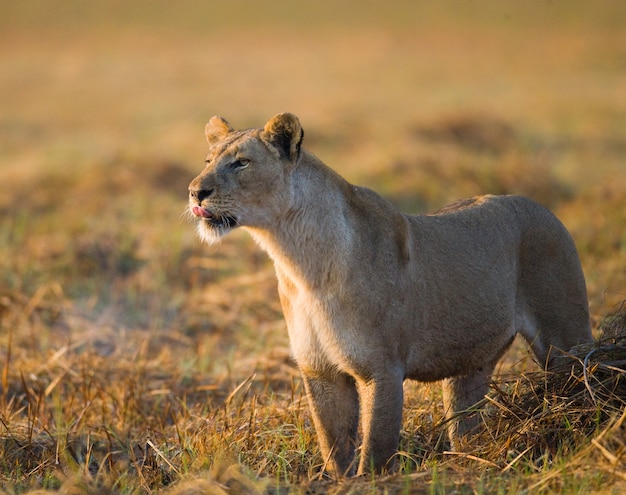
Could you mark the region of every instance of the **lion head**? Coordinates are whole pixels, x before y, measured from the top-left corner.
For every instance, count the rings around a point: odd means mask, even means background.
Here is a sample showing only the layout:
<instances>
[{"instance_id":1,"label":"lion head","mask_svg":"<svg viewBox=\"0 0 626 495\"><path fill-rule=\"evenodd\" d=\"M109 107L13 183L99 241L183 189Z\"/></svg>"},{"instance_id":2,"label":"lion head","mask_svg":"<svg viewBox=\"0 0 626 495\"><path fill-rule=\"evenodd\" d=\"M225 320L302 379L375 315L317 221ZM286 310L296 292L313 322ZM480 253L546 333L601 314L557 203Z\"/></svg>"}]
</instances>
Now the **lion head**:
<instances>
[{"instance_id":1,"label":"lion head","mask_svg":"<svg viewBox=\"0 0 626 495\"><path fill-rule=\"evenodd\" d=\"M264 128L235 131L226 120L220 117L212 117L206 126L205 133L210 149L204 170L189 184L189 211L198 221L198 233L203 240L210 244L218 242L220 238L237 226L266 227L276 221L277 216L286 210L290 201L289 177L300 158L303 133L299 120L295 115L284 113L277 115L268 121Z\"/></svg>"}]
</instances>

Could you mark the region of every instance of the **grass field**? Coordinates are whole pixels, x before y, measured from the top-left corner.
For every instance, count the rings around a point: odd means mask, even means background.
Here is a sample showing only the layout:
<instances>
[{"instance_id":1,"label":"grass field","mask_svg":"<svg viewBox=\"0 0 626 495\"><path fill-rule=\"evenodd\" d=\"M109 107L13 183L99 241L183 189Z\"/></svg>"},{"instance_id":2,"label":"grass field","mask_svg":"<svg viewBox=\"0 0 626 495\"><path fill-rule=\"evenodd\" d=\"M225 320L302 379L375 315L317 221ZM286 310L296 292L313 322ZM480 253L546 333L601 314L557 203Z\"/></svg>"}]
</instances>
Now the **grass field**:
<instances>
[{"instance_id":1,"label":"grass field","mask_svg":"<svg viewBox=\"0 0 626 495\"><path fill-rule=\"evenodd\" d=\"M160 1L97 2L27 0L2 4L0 19L0 493L210 493L619 493L626 488L625 357L606 354L623 350L626 341L615 338L593 358L604 357L564 382L538 373L525 347L517 342L504 359L485 413L485 430L464 454L447 452L439 384L407 384L398 474L335 483L320 476L322 464L298 372L291 360L271 264L245 234L236 231L215 248L202 247L184 216L189 181L201 170L206 150L202 127L213 114L223 115L237 128L261 125L279 111L295 112L305 126L305 146L351 181L377 190L408 212L425 212L460 197L486 193L527 195L549 206L563 221L577 242L586 276L595 336L626 331L619 305L626 295L626 4L618 1L516 2L329 2Z\"/></svg>"}]
</instances>

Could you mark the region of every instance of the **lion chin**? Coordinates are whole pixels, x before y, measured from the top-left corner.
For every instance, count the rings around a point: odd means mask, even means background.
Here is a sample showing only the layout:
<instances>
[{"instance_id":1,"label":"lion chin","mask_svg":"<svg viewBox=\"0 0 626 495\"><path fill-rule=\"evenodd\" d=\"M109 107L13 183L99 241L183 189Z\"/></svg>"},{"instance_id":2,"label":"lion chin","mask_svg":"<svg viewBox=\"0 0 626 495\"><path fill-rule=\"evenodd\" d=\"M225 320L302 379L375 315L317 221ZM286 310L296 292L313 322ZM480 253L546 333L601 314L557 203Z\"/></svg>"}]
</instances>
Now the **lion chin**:
<instances>
[{"instance_id":1,"label":"lion chin","mask_svg":"<svg viewBox=\"0 0 626 495\"><path fill-rule=\"evenodd\" d=\"M236 217L230 215L217 213L197 205L194 205L189 207L189 213L197 219L197 233L201 240L210 245L218 244L223 236L230 232L234 228L238 225L238 221Z\"/></svg>"},{"instance_id":2,"label":"lion chin","mask_svg":"<svg viewBox=\"0 0 626 495\"><path fill-rule=\"evenodd\" d=\"M203 219L198 221L197 228L197 234L201 240L211 246L214 245L219 244L222 238L232 230L236 224L236 222L233 224L227 220L223 222L217 223L213 221Z\"/></svg>"},{"instance_id":3,"label":"lion chin","mask_svg":"<svg viewBox=\"0 0 626 495\"><path fill-rule=\"evenodd\" d=\"M218 244L226 233L227 232L222 232L219 228L212 226L208 225L206 221L199 221L197 225L197 234L200 240L211 246Z\"/></svg>"}]
</instances>

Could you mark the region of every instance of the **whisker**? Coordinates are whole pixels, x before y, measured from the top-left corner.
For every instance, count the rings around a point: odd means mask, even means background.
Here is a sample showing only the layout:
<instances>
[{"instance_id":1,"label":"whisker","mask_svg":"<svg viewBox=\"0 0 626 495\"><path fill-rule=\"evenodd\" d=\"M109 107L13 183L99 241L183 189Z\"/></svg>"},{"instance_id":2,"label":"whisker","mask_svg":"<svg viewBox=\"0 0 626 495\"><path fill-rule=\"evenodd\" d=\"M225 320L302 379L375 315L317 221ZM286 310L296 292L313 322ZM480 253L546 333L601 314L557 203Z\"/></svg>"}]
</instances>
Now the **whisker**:
<instances>
[{"instance_id":1,"label":"whisker","mask_svg":"<svg viewBox=\"0 0 626 495\"><path fill-rule=\"evenodd\" d=\"M195 219L188 206L181 212L178 223L179 225L184 221L191 222L195 220Z\"/></svg>"}]
</instances>

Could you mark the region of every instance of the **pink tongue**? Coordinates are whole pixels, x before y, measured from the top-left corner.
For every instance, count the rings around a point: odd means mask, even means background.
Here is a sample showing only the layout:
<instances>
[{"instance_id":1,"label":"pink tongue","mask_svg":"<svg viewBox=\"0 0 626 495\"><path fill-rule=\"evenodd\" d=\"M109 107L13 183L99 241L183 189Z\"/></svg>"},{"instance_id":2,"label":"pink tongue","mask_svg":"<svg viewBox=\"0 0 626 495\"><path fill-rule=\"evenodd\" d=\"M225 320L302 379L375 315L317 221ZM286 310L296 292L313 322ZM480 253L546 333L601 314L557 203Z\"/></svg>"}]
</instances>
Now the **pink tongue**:
<instances>
[{"instance_id":1,"label":"pink tongue","mask_svg":"<svg viewBox=\"0 0 626 495\"><path fill-rule=\"evenodd\" d=\"M197 217L212 218L213 214L207 210L199 206L194 206L192 209L193 214L197 216Z\"/></svg>"}]
</instances>

